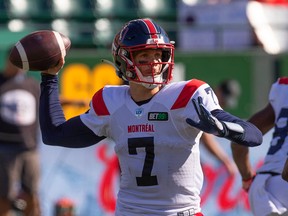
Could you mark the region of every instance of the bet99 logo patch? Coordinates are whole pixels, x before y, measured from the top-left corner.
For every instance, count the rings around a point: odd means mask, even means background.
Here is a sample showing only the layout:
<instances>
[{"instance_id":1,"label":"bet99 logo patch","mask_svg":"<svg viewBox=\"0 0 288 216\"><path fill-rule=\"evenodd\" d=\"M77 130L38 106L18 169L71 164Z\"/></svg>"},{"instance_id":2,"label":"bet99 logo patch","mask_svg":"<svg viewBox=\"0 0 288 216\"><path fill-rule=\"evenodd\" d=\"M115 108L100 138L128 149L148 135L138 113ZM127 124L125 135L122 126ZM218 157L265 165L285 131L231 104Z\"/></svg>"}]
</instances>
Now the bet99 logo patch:
<instances>
[{"instance_id":1,"label":"bet99 logo patch","mask_svg":"<svg viewBox=\"0 0 288 216\"><path fill-rule=\"evenodd\" d=\"M168 113L166 112L149 112L148 115L148 120L151 121L168 121Z\"/></svg>"}]
</instances>

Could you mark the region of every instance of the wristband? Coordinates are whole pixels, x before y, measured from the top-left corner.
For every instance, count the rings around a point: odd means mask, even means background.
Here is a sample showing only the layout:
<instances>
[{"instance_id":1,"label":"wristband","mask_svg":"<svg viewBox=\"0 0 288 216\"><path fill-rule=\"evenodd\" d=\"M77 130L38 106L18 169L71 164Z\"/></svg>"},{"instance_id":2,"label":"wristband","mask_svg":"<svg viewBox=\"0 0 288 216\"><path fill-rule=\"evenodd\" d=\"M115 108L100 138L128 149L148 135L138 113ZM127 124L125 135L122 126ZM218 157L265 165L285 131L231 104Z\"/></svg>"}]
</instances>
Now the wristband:
<instances>
[{"instance_id":1,"label":"wristband","mask_svg":"<svg viewBox=\"0 0 288 216\"><path fill-rule=\"evenodd\" d=\"M247 192L248 192L251 185L256 175L254 174L253 176L248 179L242 179L242 188Z\"/></svg>"}]
</instances>

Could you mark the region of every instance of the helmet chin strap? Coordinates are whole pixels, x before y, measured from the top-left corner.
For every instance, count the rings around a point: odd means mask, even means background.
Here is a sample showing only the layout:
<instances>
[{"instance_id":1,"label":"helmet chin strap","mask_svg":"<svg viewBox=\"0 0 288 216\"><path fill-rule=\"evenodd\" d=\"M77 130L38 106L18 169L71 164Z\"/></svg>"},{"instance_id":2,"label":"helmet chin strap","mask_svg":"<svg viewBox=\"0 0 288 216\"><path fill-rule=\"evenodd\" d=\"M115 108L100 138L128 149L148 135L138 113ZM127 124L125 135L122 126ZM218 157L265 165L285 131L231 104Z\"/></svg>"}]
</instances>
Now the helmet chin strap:
<instances>
[{"instance_id":1,"label":"helmet chin strap","mask_svg":"<svg viewBox=\"0 0 288 216\"><path fill-rule=\"evenodd\" d=\"M139 78L140 82L135 82L136 83L140 84L146 88L149 89L153 89L160 85L161 84L155 84L154 82L158 83L162 83L163 81L162 73L153 77L151 76L143 76L141 72L138 67L135 67L135 71L138 77ZM141 81L145 81L143 82L141 82Z\"/></svg>"},{"instance_id":2,"label":"helmet chin strap","mask_svg":"<svg viewBox=\"0 0 288 216\"><path fill-rule=\"evenodd\" d=\"M158 86L160 85L158 84L151 84L145 83L141 83L142 85L143 86L148 89L153 89L157 87Z\"/></svg>"},{"instance_id":3,"label":"helmet chin strap","mask_svg":"<svg viewBox=\"0 0 288 216\"><path fill-rule=\"evenodd\" d=\"M148 89L153 89L159 86L161 84L152 84L139 82L131 81L128 82L132 82L136 84L141 85Z\"/></svg>"}]
</instances>

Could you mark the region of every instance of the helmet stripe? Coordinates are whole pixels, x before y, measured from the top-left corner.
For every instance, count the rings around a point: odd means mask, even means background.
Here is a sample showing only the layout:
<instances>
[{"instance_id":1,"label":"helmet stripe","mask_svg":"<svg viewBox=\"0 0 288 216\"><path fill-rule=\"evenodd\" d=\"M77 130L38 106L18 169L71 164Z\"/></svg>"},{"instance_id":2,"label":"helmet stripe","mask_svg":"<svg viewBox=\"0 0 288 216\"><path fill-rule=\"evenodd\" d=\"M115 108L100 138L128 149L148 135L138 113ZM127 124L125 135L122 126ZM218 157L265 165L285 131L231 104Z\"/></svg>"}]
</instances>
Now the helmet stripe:
<instances>
[{"instance_id":1,"label":"helmet stripe","mask_svg":"<svg viewBox=\"0 0 288 216\"><path fill-rule=\"evenodd\" d=\"M154 24L153 23L150 19L143 19L143 21L145 24L147 28L149 33L150 33L152 39L153 38L158 38L157 35L157 30Z\"/></svg>"}]
</instances>

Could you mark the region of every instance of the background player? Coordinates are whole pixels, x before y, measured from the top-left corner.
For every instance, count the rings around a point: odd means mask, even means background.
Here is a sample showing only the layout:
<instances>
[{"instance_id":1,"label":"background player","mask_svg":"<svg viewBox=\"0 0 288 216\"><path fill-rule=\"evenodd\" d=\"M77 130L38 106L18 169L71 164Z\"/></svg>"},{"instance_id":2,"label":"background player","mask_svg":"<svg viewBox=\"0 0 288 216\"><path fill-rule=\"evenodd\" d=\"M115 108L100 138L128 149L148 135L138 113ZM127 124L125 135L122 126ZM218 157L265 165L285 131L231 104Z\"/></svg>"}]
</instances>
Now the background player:
<instances>
[{"instance_id":1,"label":"background player","mask_svg":"<svg viewBox=\"0 0 288 216\"><path fill-rule=\"evenodd\" d=\"M37 146L39 137L39 129L38 112L40 91L39 84L35 79L27 76L26 72L16 67L7 59L4 70L0 75L0 216L6 216L10 215L14 203L17 207L25 208L24 215L35 216L40 216L40 210L38 192L40 173L39 154Z\"/></svg>"},{"instance_id":2,"label":"background player","mask_svg":"<svg viewBox=\"0 0 288 216\"><path fill-rule=\"evenodd\" d=\"M255 216L274 215L288 215L288 184L280 177L288 154L288 142L287 138L288 120L288 103L287 99L288 95L288 78L282 77L277 80L271 87L269 97L269 102L267 106L252 116L249 121L257 126L264 135L274 126L274 130L270 148L269 149L265 158L264 164L258 169L256 177L253 169L251 166L249 158L249 149L246 147L233 144L231 145L233 157L239 169L243 182L243 189L249 192L249 200L252 211Z\"/></svg>"}]
</instances>

